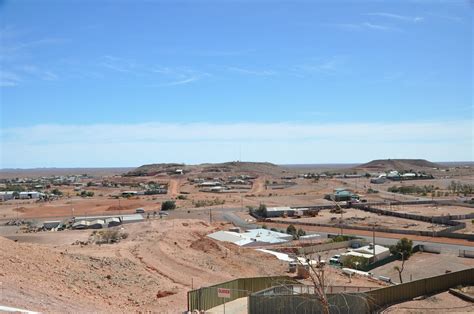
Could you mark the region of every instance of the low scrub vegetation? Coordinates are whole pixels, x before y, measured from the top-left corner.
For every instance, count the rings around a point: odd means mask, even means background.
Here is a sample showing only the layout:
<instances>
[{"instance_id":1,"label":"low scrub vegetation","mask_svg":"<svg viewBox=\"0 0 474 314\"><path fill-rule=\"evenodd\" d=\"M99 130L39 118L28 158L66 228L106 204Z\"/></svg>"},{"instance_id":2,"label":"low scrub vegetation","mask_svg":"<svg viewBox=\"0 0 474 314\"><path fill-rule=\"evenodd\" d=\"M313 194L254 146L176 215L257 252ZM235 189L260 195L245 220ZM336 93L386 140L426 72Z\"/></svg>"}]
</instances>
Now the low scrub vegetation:
<instances>
[{"instance_id":1,"label":"low scrub vegetation","mask_svg":"<svg viewBox=\"0 0 474 314\"><path fill-rule=\"evenodd\" d=\"M225 200L222 200L218 198L214 198L216 199L206 200L201 200L193 201L193 205L196 207L201 207L212 206L221 205L225 204Z\"/></svg>"},{"instance_id":2,"label":"low scrub vegetation","mask_svg":"<svg viewBox=\"0 0 474 314\"><path fill-rule=\"evenodd\" d=\"M109 244L121 242L119 241L128 237L128 233L124 233L117 229L107 229L105 230L94 231L91 235L91 240L90 242L97 244Z\"/></svg>"},{"instance_id":3,"label":"low scrub vegetation","mask_svg":"<svg viewBox=\"0 0 474 314\"><path fill-rule=\"evenodd\" d=\"M163 202L161 206L161 210L164 211L172 210L176 209L176 203L173 201L169 201L171 200Z\"/></svg>"},{"instance_id":4,"label":"low scrub vegetation","mask_svg":"<svg viewBox=\"0 0 474 314\"><path fill-rule=\"evenodd\" d=\"M402 186L396 187L398 186L393 186L388 188L388 192L403 194L418 194L425 195L425 196L429 193L433 193L437 188L438 190L437 186L436 189L433 185L429 185L419 186L412 185L410 186Z\"/></svg>"}]
</instances>

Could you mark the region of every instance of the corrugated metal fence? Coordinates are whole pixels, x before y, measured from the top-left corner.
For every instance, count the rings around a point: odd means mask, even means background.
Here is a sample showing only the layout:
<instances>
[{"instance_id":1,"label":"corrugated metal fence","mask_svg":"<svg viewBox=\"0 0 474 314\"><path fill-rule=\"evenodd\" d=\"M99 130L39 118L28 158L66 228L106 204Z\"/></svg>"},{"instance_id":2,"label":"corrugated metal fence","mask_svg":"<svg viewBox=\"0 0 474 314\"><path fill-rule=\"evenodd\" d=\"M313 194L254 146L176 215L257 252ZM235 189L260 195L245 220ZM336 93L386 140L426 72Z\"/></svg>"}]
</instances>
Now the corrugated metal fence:
<instances>
[{"instance_id":1,"label":"corrugated metal fence","mask_svg":"<svg viewBox=\"0 0 474 314\"><path fill-rule=\"evenodd\" d=\"M194 290L188 292L188 311L197 310L206 310L230 301L247 296L252 293L266 289L273 286L293 284L299 282L287 276L275 276L273 277L263 277L241 278L215 285ZM218 288L223 288L230 289L231 297L226 299L218 297Z\"/></svg>"},{"instance_id":2,"label":"corrugated metal fence","mask_svg":"<svg viewBox=\"0 0 474 314\"><path fill-rule=\"evenodd\" d=\"M375 311L383 307L413 299L413 298L421 296L448 290L450 288L460 285L470 285L474 284L474 268L463 270L442 275L418 280L372 291L366 293L372 311Z\"/></svg>"},{"instance_id":3,"label":"corrugated metal fence","mask_svg":"<svg viewBox=\"0 0 474 314\"><path fill-rule=\"evenodd\" d=\"M441 292L460 285L474 285L474 268L423 279L388 287L360 293L346 293L328 294L328 298L331 313L374 313L388 306L398 303L410 300L417 297ZM248 314L273 313L290 313L301 314L322 312L321 306L319 301L313 293L299 293L293 289L286 287L278 287L250 294L248 298Z\"/></svg>"}]
</instances>

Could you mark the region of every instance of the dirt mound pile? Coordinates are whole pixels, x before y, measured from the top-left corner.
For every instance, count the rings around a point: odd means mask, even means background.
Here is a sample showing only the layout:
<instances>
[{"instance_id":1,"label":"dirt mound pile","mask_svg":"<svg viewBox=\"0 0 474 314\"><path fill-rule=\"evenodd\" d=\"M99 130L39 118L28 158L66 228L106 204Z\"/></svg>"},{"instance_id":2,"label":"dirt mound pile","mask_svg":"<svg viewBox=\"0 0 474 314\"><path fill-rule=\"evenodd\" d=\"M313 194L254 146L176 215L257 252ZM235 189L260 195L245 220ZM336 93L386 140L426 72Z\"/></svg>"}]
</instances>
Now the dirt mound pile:
<instances>
[{"instance_id":1,"label":"dirt mound pile","mask_svg":"<svg viewBox=\"0 0 474 314\"><path fill-rule=\"evenodd\" d=\"M399 170L397 171L405 170L429 168L441 168L444 166L422 159L387 159L383 160L374 160L368 163L360 165L356 168L368 169L387 170Z\"/></svg>"},{"instance_id":2,"label":"dirt mound pile","mask_svg":"<svg viewBox=\"0 0 474 314\"><path fill-rule=\"evenodd\" d=\"M79 254L71 254L67 250L59 251L46 247L14 242L0 237L0 280L6 288L2 297L2 304L42 312L99 312L105 309L112 311L132 310L149 302L149 298L153 298L153 292L148 296L141 291L143 284L156 291L160 288L157 284L149 282L145 272L133 262L127 259L112 257L98 257Z\"/></svg>"},{"instance_id":3,"label":"dirt mound pile","mask_svg":"<svg viewBox=\"0 0 474 314\"><path fill-rule=\"evenodd\" d=\"M141 205L132 204L130 205L123 205L119 206L115 205L110 206L105 210L108 211L116 211L125 210L134 209L140 206Z\"/></svg>"},{"instance_id":4,"label":"dirt mound pile","mask_svg":"<svg viewBox=\"0 0 474 314\"><path fill-rule=\"evenodd\" d=\"M212 251L215 252L221 252L222 250L217 243L210 239L206 237L203 237L193 242L190 246L193 249L201 251L205 253L208 253Z\"/></svg>"}]
</instances>

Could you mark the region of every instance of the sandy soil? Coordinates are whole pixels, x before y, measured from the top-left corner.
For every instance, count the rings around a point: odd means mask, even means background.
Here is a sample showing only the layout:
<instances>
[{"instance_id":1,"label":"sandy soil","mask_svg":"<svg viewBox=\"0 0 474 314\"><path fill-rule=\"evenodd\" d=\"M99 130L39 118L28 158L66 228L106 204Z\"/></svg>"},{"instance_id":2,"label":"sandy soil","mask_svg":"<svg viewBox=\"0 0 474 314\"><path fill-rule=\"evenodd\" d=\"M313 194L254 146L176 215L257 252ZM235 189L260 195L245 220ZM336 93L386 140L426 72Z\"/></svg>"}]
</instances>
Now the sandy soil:
<instances>
[{"instance_id":1,"label":"sandy soil","mask_svg":"<svg viewBox=\"0 0 474 314\"><path fill-rule=\"evenodd\" d=\"M90 245L84 246L67 244L60 237L55 244L50 239L42 244L20 244L0 237L0 280L5 288L2 297L2 304L39 311L76 312L105 312L151 310L174 313L186 309L186 292L190 289L232 279L238 277L274 275L286 274L287 266L272 256L249 249L238 248L230 244L215 242L204 235L222 226L220 224L212 226L197 220L183 220L161 221L157 220L144 223L125 225L125 231L129 233L129 237L121 243L112 245ZM62 237L63 233L58 232L57 236Z\"/></svg>"},{"instance_id":2,"label":"sandy soil","mask_svg":"<svg viewBox=\"0 0 474 314\"><path fill-rule=\"evenodd\" d=\"M474 232L474 226L473 219L467 219L465 220L459 220L460 222L464 222L466 224L466 228L456 231L456 233L460 233L473 234Z\"/></svg>"},{"instance_id":3,"label":"sandy soil","mask_svg":"<svg viewBox=\"0 0 474 314\"><path fill-rule=\"evenodd\" d=\"M453 254L444 253L440 254L417 252L405 262L404 270L402 274L403 281L406 282L439 275L444 274L448 271L457 271L474 267L474 259L470 258L463 258ZM378 276L380 275L390 277L393 282L400 282L398 272L393 268L396 266L401 266L401 261L395 261L372 270L372 272Z\"/></svg>"},{"instance_id":4,"label":"sandy soil","mask_svg":"<svg viewBox=\"0 0 474 314\"><path fill-rule=\"evenodd\" d=\"M447 292L442 293L430 296L422 300L414 300L394 305L384 310L382 313L452 313L470 313L474 312L474 304L463 300Z\"/></svg>"},{"instance_id":5,"label":"sandy soil","mask_svg":"<svg viewBox=\"0 0 474 314\"><path fill-rule=\"evenodd\" d=\"M453 206L437 205L439 206L431 205L393 205L391 206L378 206L378 208L399 212L403 213L407 213L421 215L429 217L434 216L460 215L469 214L474 213L474 208L470 207L458 206Z\"/></svg>"},{"instance_id":6,"label":"sandy soil","mask_svg":"<svg viewBox=\"0 0 474 314\"><path fill-rule=\"evenodd\" d=\"M419 236L406 234L402 235L393 233L375 232L375 237L381 237L395 239L400 239L401 236L405 237L414 241L418 241L423 242L423 241L436 243L455 244L472 247L474 247L474 245L472 241L461 239L446 238L442 237L437 237ZM340 228L329 227L311 226L305 226L302 228L306 231L317 232L324 232L336 234L340 233ZM371 231L348 229L344 229L344 234L354 236L373 236L373 232ZM280 230L286 230L289 224L285 224L265 222L265 225L269 228L276 228Z\"/></svg>"},{"instance_id":7,"label":"sandy soil","mask_svg":"<svg viewBox=\"0 0 474 314\"><path fill-rule=\"evenodd\" d=\"M343 223L349 225L371 227L374 223L378 226L388 228L392 228L395 226L400 229L411 230L419 230L428 231L439 230L447 228L439 225L433 225L430 223L395 217L391 216L384 216L352 208L344 209L343 218ZM335 225L339 223L341 216L340 214L332 213L328 210L321 210L317 217L287 218L275 218L275 219L287 221L288 223L295 222L319 223Z\"/></svg>"}]
</instances>

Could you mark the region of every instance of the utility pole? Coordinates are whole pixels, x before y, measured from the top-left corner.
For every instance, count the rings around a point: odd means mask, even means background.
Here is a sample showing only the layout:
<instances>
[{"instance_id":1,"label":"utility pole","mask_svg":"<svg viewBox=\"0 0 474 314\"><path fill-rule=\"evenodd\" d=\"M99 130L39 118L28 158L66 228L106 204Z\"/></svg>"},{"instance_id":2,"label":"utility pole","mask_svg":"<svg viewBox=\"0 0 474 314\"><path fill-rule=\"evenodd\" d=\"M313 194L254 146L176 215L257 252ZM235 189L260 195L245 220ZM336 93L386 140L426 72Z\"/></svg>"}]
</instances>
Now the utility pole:
<instances>
[{"instance_id":1,"label":"utility pole","mask_svg":"<svg viewBox=\"0 0 474 314\"><path fill-rule=\"evenodd\" d=\"M209 212L209 219L211 225L212 223L212 210L210 207Z\"/></svg>"},{"instance_id":2,"label":"utility pole","mask_svg":"<svg viewBox=\"0 0 474 314\"><path fill-rule=\"evenodd\" d=\"M339 207L341 217L340 218L340 224L341 232L341 236L343 236L343 210Z\"/></svg>"},{"instance_id":3,"label":"utility pole","mask_svg":"<svg viewBox=\"0 0 474 314\"><path fill-rule=\"evenodd\" d=\"M374 222L373 227L373 262L375 262L376 253L375 246L376 245L375 240L375 225L376 225Z\"/></svg>"}]
</instances>

